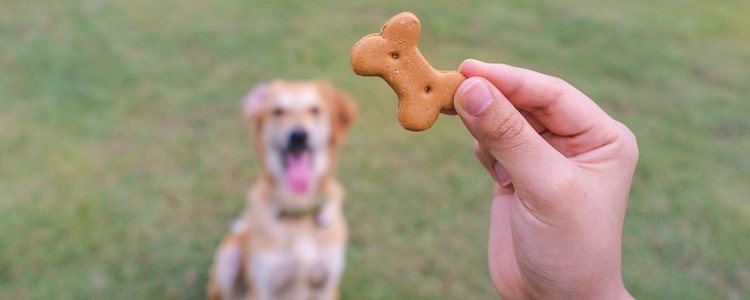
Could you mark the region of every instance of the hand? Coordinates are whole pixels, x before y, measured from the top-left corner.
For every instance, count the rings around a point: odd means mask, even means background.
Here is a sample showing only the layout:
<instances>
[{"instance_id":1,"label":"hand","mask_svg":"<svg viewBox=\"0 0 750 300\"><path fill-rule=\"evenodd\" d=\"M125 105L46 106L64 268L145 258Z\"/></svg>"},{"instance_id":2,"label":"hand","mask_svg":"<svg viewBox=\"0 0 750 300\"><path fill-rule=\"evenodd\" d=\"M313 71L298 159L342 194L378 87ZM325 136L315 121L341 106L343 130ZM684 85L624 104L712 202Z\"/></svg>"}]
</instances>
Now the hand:
<instances>
[{"instance_id":1,"label":"hand","mask_svg":"<svg viewBox=\"0 0 750 300\"><path fill-rule=\"evenodd\" d=\"M497 290L504 299L548 298L601 299L631 298L624 286L621 273L621 236L630 187L638 156L636 138L627 127L613 119L584 94L563 80L528 70L501 64L489 64L474 60L466 60L458 70L469 78L458 88L454 101L457 113L476 140L474 152L496 183L491 212L488 261L491 278Z\"/></svg>"}]
</instances>

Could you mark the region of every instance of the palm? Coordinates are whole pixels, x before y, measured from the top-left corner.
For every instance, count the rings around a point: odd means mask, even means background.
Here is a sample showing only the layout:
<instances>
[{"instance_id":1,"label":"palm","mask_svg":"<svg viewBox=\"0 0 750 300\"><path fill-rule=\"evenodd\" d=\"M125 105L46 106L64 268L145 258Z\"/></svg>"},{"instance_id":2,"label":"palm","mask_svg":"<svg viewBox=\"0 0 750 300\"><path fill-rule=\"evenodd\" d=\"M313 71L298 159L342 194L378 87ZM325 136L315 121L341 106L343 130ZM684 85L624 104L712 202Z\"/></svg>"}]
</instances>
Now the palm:
<instances>
[{"instance_id":1,"label":"palm","mask_svg":"<svg viewBox=\"0 0 750 300\"><path fill-rule=\"evenodd\" d=\"M495 189L491 212L491 219L488 248L490 273L498 291L505 297L511 299L520 298L529 291L525 289L536 284L528 280L548 277L545 272L556 267L554 264L548 265L539 262L540 257L554 257L561 245L553 243L548 239L538 239L539 236L548 235L556 229L542 221L543 217L530 210L526 204L529 197L534 197L535 192L524 186L516 187L512 185L505 187L495 184ZM599 163L605 163L617 158L618 154L609 147L603 147L611 143L589 136L595 134L601 137L606 136L596 130L574 136L564 136L556 135L546 129L534 126L543 138L559 152L569 159L574 170L585 175L587 168L580 168L579 163L591 167ZM530 124L535 124L535 119L527 116ZM525 263L534 259L534 264Z\"/></svg>"},{"instance_id":2,"label":"palm","mask_svg":"<svg viewBox=\"0 0 750 300\"><path fill-rule=\"evenodd\" d=\"M550 76L510 66L466 60L459 70L469 78L456 93L456 109L464 124L477 141L474 152L496 182L491 212L488 256L490 273L495 286L504 298L513 299L531 297L541 298L560 297L600 299L612 292L622 295L624 290L620 270L621 234L630 183L638 153L634 137L626 127L610 117L588 97L564 81Z\"/></svg>"}]
</instances>

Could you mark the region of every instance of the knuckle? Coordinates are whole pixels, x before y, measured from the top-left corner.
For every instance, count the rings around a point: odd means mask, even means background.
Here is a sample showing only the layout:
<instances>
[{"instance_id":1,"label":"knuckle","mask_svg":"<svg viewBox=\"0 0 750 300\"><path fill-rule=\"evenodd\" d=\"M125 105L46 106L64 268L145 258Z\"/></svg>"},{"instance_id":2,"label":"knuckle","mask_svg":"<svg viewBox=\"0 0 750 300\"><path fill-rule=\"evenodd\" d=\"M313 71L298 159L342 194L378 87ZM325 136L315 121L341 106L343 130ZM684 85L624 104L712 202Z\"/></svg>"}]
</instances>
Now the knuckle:
<instances>
[{"instance_id":1,"label":"knuckle","mask_svg":"<svg viewBox=\"0 0 750 300\"><path fill-rule=\"evenodd\" d=\"M639 155L639 151L638 147L637 138L635 135L627 126L620 122L616 122L616 126L618 134L618 147L619 151L623 157L627 158L627 162L636 163L638 159Z\"/></svg>"},{"instance_id":2,"label":"knuckle","mask_svg":"<svg viewBox=\"0 0 750 300\"><path fill-rule=\"evenodd\" d=\"M487 139L495 143L499 143L503 148L513 147L517 146L525 142L522 134L525 126L525 120L518 114L514 112L510 112L502 115L499 117L492 120L484 129L483 136Z\"/></svg>"},{"instance_id":3,"label":"knuckle","mask_svg":"<svg viewBox=\"0 0 750 300\"><path fill-rule=\"evenodd\" d=\"M480 158L482 157L482 150L480 145L478 141L474 141L472 151L475 156L475 157Z\"/></svg>"},{"instance_id":4,"label":"knuckle","mask_svg":"<svg viewBox=\"0 0 750 300\"><path fill-rule=\"evenodd\" d=\"M551 89L563 92L566 92L573 88L573 87L570 83L563 79L559 77L548 75L548 85Z\"/></svg>"},{"instance_id":5,"label":"knuckle","mask_svg":"<svg viewBox=\"0 0 750 300\"><path fill-rule=\"evenodd\" d=\"M565 89L571 85L565 80L559 77L554 76L550 76L550 82L555 86L559 88Z\"/></svg>"},{"instance_id":6,"label":"knuckle","mask_svg":"<svg viewBox=\"0 0 750 300\"><path fill-rule=\"evenodd\" d=\"M566 81L558 77L547 75L545 82L545 84L548 88L548 93L544 96L547 101L543 101L543 103L538 106L531 109L532 114L533 113L550 114L549 108L554 106L562 99L567 97L577 91L573 86Z\"/></svg>"}]
</instances>

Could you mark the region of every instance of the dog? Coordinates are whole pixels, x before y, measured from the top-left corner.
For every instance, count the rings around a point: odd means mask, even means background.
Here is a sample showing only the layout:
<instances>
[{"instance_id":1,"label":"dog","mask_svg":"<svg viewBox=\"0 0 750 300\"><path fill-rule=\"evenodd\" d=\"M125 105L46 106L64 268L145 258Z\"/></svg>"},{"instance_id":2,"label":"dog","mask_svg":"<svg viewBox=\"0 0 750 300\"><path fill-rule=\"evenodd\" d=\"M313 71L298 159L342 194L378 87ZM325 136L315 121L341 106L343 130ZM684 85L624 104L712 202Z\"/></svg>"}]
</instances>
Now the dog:
<instances>
[{"instance_id":1,"label":"dog","mask_svg":"<svg viewBox=\"0 0 750 300\"><path fill-rule=\"evenodd\" d=\"M351 126L357 111L356 105L347 94L328 83L319 81L276 81L257 86L247 96L244 103L244 115L252 128L254 148L260 161L261 170L259 178L252 184L247 193L247 207L220 244L214 256L207 292L209 299L338 299L339 283L344 269L348 229L342 210L344 189L336 178L337 156L346 133Z\"/></svg>"}]
</instances>

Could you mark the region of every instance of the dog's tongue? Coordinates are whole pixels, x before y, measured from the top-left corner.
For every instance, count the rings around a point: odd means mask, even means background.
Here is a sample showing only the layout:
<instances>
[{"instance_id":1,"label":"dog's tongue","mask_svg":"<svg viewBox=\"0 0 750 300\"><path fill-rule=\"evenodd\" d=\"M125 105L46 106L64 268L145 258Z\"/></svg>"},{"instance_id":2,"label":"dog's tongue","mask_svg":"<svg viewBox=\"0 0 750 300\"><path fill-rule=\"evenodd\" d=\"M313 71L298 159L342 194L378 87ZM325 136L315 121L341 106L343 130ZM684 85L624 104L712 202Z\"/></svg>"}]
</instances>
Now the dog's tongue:
<instances>
[{"instance_id":1,"label":"dog's tongue","mask_svg":"<svg viewBox=\"0 0 750 300\"><path fill-rule=\"evenodd\" d=\"M310 182L312 177L312 172L310 164L310 154L306 151L298 154L289 154L287 161L288 163L285 173L286 180L292 192L299 194L307 192L310 186Z\"/></svg>"}]
</instances>

